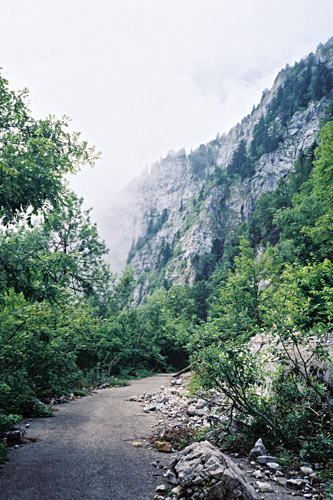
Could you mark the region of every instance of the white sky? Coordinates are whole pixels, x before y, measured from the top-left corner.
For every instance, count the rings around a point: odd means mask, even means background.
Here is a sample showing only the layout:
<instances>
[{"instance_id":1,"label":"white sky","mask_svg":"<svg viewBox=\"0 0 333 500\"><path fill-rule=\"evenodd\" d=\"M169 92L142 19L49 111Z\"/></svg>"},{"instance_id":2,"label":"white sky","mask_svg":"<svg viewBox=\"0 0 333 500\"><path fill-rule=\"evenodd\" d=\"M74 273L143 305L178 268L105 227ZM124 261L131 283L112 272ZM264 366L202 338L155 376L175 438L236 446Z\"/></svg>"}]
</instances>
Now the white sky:
<instances>
[{"instance_id":1,"label":"white sky","mask_svg":"<svg viewBox=\"0 0 333 500\"><path fill-rule=\"evenodd\" d=\"M333 0L0 0L0 64L11 88L20 89L27 86L30 91L30 106L36 119L51 114L71 116L73 130L80 130L84 139L102 151L103 157L92 171L88 167L71 182L76 191L85 198L87 205L94 207L95 219L100 220L111 203L113 194L147 165L165 155L170 149L191 148L215 138L217 132L226 132L257 104L264 88L270 87L278 71L288 63L292 64L324 42L333 34Z\"/></svg>"}]
</instances>

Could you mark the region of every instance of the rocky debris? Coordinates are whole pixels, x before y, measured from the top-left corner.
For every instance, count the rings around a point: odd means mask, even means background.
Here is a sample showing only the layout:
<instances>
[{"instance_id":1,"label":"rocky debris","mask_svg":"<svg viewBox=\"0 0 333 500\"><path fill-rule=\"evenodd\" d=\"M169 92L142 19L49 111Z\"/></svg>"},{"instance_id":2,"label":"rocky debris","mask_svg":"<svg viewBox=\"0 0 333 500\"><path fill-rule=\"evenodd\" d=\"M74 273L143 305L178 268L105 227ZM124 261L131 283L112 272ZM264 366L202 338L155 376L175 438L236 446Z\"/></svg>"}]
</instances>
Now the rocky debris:
<instances>
[{"instance_id":1,"label":"rocky debris","mask_svg":"<svg viewBox=\"0 0 333 500\"><path fill-rule=\"evenodd\" d=\"M232 460L207 441L198 443L194 443L188 446L171 462L169 470L166 475L173 477L171 484L174 485L176 480L177 498L181 495L181 499L189 499L215 500L228 498L230 500L256 500L258 498L254 489L247 481L244 474L238 466L231 461Z\"/></svg>"},{"instance_id":2,"label":"rocky debris","mask_svg":"<svg viewBox=\"0 0 333 500\"><path fill-rule=\"evenodd\" d=\"M309 482L301 478L296 478L298 479L288 479L286 482L286 486L294 490L302 490L309 486Z\"/></svg>"},{"instance_id":3,"label":"rocky debris","mask_svg":"<svg viewBox=\"0 0 333 500\"><path fill-rule=\"evenodd\" d=\"M300 470L305 476L310 475L314 473L313 469L309 466L302 466L300 469Z\"/></svg>"},{"instance_id":4,"label":"rocky debris","mask_svg":"<svg viewBox=\"0 0 333 500\"><path fill-rule=\"evenodd\" d=\"M220 409L223 408L225 401L223 396L215 391L211 391L208 397L190 397L186 396L186 387L190 374L185 374L183 378L171 379L169 387L162 386L157 394L145 393L140 396L142 397L133 396L127 399L129 401L142 403L144 413L156 412L161 418L156 427L165 426L164 431L166 430L166 426L171 424L172 428L178 428L197 429L214 425L221 421Z\"/></svg>"},{"instance_id":5,"label":"rocky debris","mask_svg":"<svg viewBox=\"0 0 333 500\"><path fill-rule=\"evenodd\" d=\"M256 481L258 482L256 482L258 488L260 492L272 493L273 492L273 488L272 487L269 483L265 482Z\"/></svg>"},{"instance_id":6,"label":"rocky debris","mask_svg":"<svg viewBox=\"0 0 333 500\"><path fill-rule=\"evenodd\" d=\"M261 438L256 441L254 448L252 448L249 454L249 460L254 460L258 458L259 456L261 457L266 456L266 451L265 447ZM262 463L268 463L266 462L259 462Z\"/></svg>"},{"instance_id":7,"label":"rocky debris","mask_svg":"<svg viewBox=\"0 0 333 500\"><path fill-rule=\"evenodd\" d=\"M157 486L155 491L157 492L155 493L166 493L168 489L166 485L164 484L160 484L162 485Z\"/></svg>"},{"instance_id":8,"label":"rocky debris","mask_svg":"<svg viewBox=\"0 0 333 500\"><path fill-rule=\"evenodd\" d=\"M133 447L142 447L142 442L133 442Z\"/></svg>"},{"instance_id":9,"label":"rocky debris","mask_svg":"<svg viewBox=\"0 0 333 500\"><path fill-rule=\"evenodd\" d=\"M12 445L16 445L20 443L22 443L24 436L25 431L22 429L14 429L9 431L5 432L2 440L5 444Z\"/></svg>"},{"instance_id":10,"label":"rocky debris","mask_svg":"<svg viewBox=\"0 0 333 500\"><path fill-rule=\"evenodd\" d=\"M170 443L168 442L160 441L156 441L155 444L155 446L158 451L165 452L169 453L172 452L172 447Z\"/></svg>"},{"instance_id":11,"label":"rocky debris","mask_svg":"<svg viewBox=\"0 0 333 500\"><path fill-rule=\"evenodd\" d=\"M77 395L72 392L73 393L67 394L69 395L54 396L50 398L44 398L43 401L39 402L39 404L44 406L47 405L58 405L68 403L76 400L86 396L81 395ZM97 393L96 389L82 387L82 391L83 391L88 395L98 394ZM109 386L109 384L102 384L97 388L100 389L105 388Z\"/></svg>"},{"instance_id":12,"label":"rocky debris","mask_svg":"<svg viewBox=\"0 0 333 500\"><path fill-rule=\"evenodd\" d=\"M162 386L156 394L147 393L139 397L132 396L128 401L139 402L145 409L154 404L155 408L154 412L161 418L156 425L157 433L149 440L156 447L169 445L169 452L173 451L171 442L176 444L184 435L184 428L188 437L199 428L204 427L204 423L209 422L210 416L215 416L213 423L219 423L222 419L218 412L219 407L223 406L224 402L216 393L212 393L208 396L193 398L187 396L186 386L189 376L186 375L181 381L181 385L175 385L176 380L172 380L169 387ZM300 498L310 498L320 500L324 498L322 491L323 487L316 473L319 464L303 464L299 471L290 471L282 468L275 457L267 454L263 440L259 439L251 451L248 459L240 458L238 453L232 453L233 459L237 462L238 468L243 470L242 475L247 477L261 499L270 500L288 500L295 497ZM156 494L156 499L173 500L191 498L208 499L203 491L206 482L195 484L192 493L184 492L179 476L174 467L183 451L176 456L176 462L172 463L172 467L166 468L157 459L152 465L158 469L165 469L164 478L169 485L167 498L163 493ZM209 438L217 443L221 430L217 428L208 434ZM266 484L271 488L270 492L261 490L259 483ZM197 413L203 411L203 416Z\"/></svg>"},{"instance_id":13,"label":"rocky debris","mask_svg":"<svg viewBox=\"0 0 333 500\"><path fill-rule=\"evenodd\" d=\"M278 463L274 462L271 462L267 463L267 468L272 471L276 471L274 472L281 470L281 466Z\"/></svg>"}]
</instances>

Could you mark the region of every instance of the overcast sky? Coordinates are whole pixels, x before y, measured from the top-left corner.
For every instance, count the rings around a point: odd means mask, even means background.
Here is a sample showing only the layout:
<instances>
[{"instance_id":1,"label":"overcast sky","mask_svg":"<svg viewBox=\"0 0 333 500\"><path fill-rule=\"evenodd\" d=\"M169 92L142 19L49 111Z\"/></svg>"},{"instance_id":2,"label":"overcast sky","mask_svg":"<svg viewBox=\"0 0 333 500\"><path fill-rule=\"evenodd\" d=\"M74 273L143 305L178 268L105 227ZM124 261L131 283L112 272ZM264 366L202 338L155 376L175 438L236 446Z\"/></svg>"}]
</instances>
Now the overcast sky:
<instances>
[{"instance_id":1,"label":"overcast sky","mask_svg":"<svg viewBox=\"0 0 333 500\"><path fill-rule=\"evenodd\" d=\"M146 166L173 150L193 148L216 137L217 132L226 132L257 104L264 88L270 87L279 69L298 60L333 35L333 0L0 0L0 64L3 76L9 80L11 88L20 89L27 86L30 91L30 106L36 119L51 114L71 116L73 129L82 131L82 137L102 151L102 158L93 170L87 169L79 174L72 184L94 210L97 221L110 204L114 193Z\"/></svg>"}]
</instances>

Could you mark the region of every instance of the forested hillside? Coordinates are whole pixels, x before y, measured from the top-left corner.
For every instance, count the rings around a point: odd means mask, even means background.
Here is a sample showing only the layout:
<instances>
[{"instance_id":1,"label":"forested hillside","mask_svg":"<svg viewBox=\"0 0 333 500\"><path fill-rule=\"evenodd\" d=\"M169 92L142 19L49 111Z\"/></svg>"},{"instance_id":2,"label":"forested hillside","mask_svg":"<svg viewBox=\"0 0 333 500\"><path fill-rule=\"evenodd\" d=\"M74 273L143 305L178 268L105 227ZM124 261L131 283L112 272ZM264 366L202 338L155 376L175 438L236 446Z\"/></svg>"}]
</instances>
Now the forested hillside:
<instances>
[{"instance_id":1,"label":"forested hillside","mask_svg":"<svg viewBox=\"0 0 333 500\"><path fill-rule=\"evenodd\" d=\"M72 392L83 394L86 388L103 382L116 383L128 374L177 369L191 362L196 389L215 390L225 395L225 405L219 425L227 434L231 421L237 422L242 441L250 443L257 437L264 437L272 451L289 458L291 453L305 461L319 462L326 477L332 474L332 373L333 269L332 259L333 217L333 108L331 98L333 80L328 45L317 50L317 56L284 71L277 82L273 93L264 95L264 103L233 132L237 138L224 161L224 170L217 162L223 151L214 142L189 154L176 154L178 164L190 169L192 183L179 201L172 234L177 235L172 246L161 231L172 223L168 210L146 220L147 231L134 244L129 260L135 262L135 255L146 255L151 248L151 267L139 274L128 266L120 277L111 274L104 260L107 250L80 199L66 186L65 175L97 160L98 155L76 134L68 134L66 122L52 118L35 121L26 106L26 94L11 91L5 78L0 78L0 214L1 218L0 249L0 433L9 428L22 416L51 416L50 398ZM209 242L198 256L184 254L185 243L193 238L196 247ZM219 231L219 237L208 236L204 219L210 219L209 231ZM268 189L243 191L252 178L252 188L265 185ZM280 170L272 175L276 159L281 157ZM216 226L215 214L224 214L223 223ZM193 182L200 188L198 197L192 197ZM140 282L149 294L138 296ZM161 247L153 247L152 242L159 234ZM293 151L286 165L282 154ZM297 125L294 139L290 142L292 126ZM295 146L300 137L306 137L300 148ZM227 236L220 232L228 228Z\"/></svg>"},{"instance_id":2,"label":"forested hillside","mask_svg":"<svg viewBox=\"0 0 333 500\"><path fill-rule=\"evenodd\" d=\"M169 153L167 157L157 162L135 179L120 193L108 213L106 209L104 226L108 228L110 252L108 258L112 269L119 271L127 263L131 265L140 281L136 289L136 300L139 304L146 294L163 283L166 287L176 284L194 284L211 276L217 261L223 258L240 225L250 220L260 194L275 190L281 178L286 179L298 157L315 142L320 126L320 122L333 95L333 38L325 44L318 47L316 51L291 67L287 67L278 74L271 89L264 91L260 103L253 108L252 112L228 132L188 153L184 150Z\"/></svg>"}]
</instances>

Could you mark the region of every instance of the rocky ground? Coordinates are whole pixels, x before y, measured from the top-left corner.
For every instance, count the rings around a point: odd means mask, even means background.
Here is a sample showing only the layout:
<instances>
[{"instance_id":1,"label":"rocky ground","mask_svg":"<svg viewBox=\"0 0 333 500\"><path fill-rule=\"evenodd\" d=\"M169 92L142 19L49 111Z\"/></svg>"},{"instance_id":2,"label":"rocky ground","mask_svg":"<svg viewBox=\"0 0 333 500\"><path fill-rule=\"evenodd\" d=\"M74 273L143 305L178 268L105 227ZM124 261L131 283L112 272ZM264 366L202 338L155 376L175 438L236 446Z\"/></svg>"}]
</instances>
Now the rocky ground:
<instances>
[{"instance_id":1,"label":"rocky ground","mask_svg":"<svg viewBox=\"0 0 333 500\"><path fill-rule=\"evenodd\" d=\"M216 393L205 399L189 397L187 386L189 379L189 374L179 378L170 378L170 383L161 387L156 393L146 392L139 397L133 396L129 400L140 404L144 412L158 415L158 423L153 424L152 436L150 442L158 449L163 452L172 452L177 440L181 440L184 435L188 438L192 431L209 427L219 422L221 418L220 410L224 403L222 398ZM244 457L237 453L233 453L223 459L225 461L231 459L234 465L238 467L238 473L254 491L256 496L244 496L240 498L257 498L261 500L274 500L307 499L320 500L325 499L324 486L318 478L317 473L318 464L304 464L295 470L283 468L277 463L277 459L267 454L263 443L259 441L253 449L248 457ZM196 460L192 461L191 471L189 467L189 458L183 459L181 453L175 456L169 465L163 467L158 460L153 463L157 470L163 471L164 482L157 488L155 500L176 500L188 498L205 500L210 498L208 491L202 493L205 481L210 484L216 480L205 467L205 458L199 457L201 449L189 450L190 454L195 452ZM208 439L216 443L214 432L208 432ZM207 455L211 459L211 451L204 450ZM185 470L181 463L182 459L186 465ZM199 460L199 473L194 472L198 469ZM221 498L216 495L211 498Z\"/></svg>"}]
</instances>

